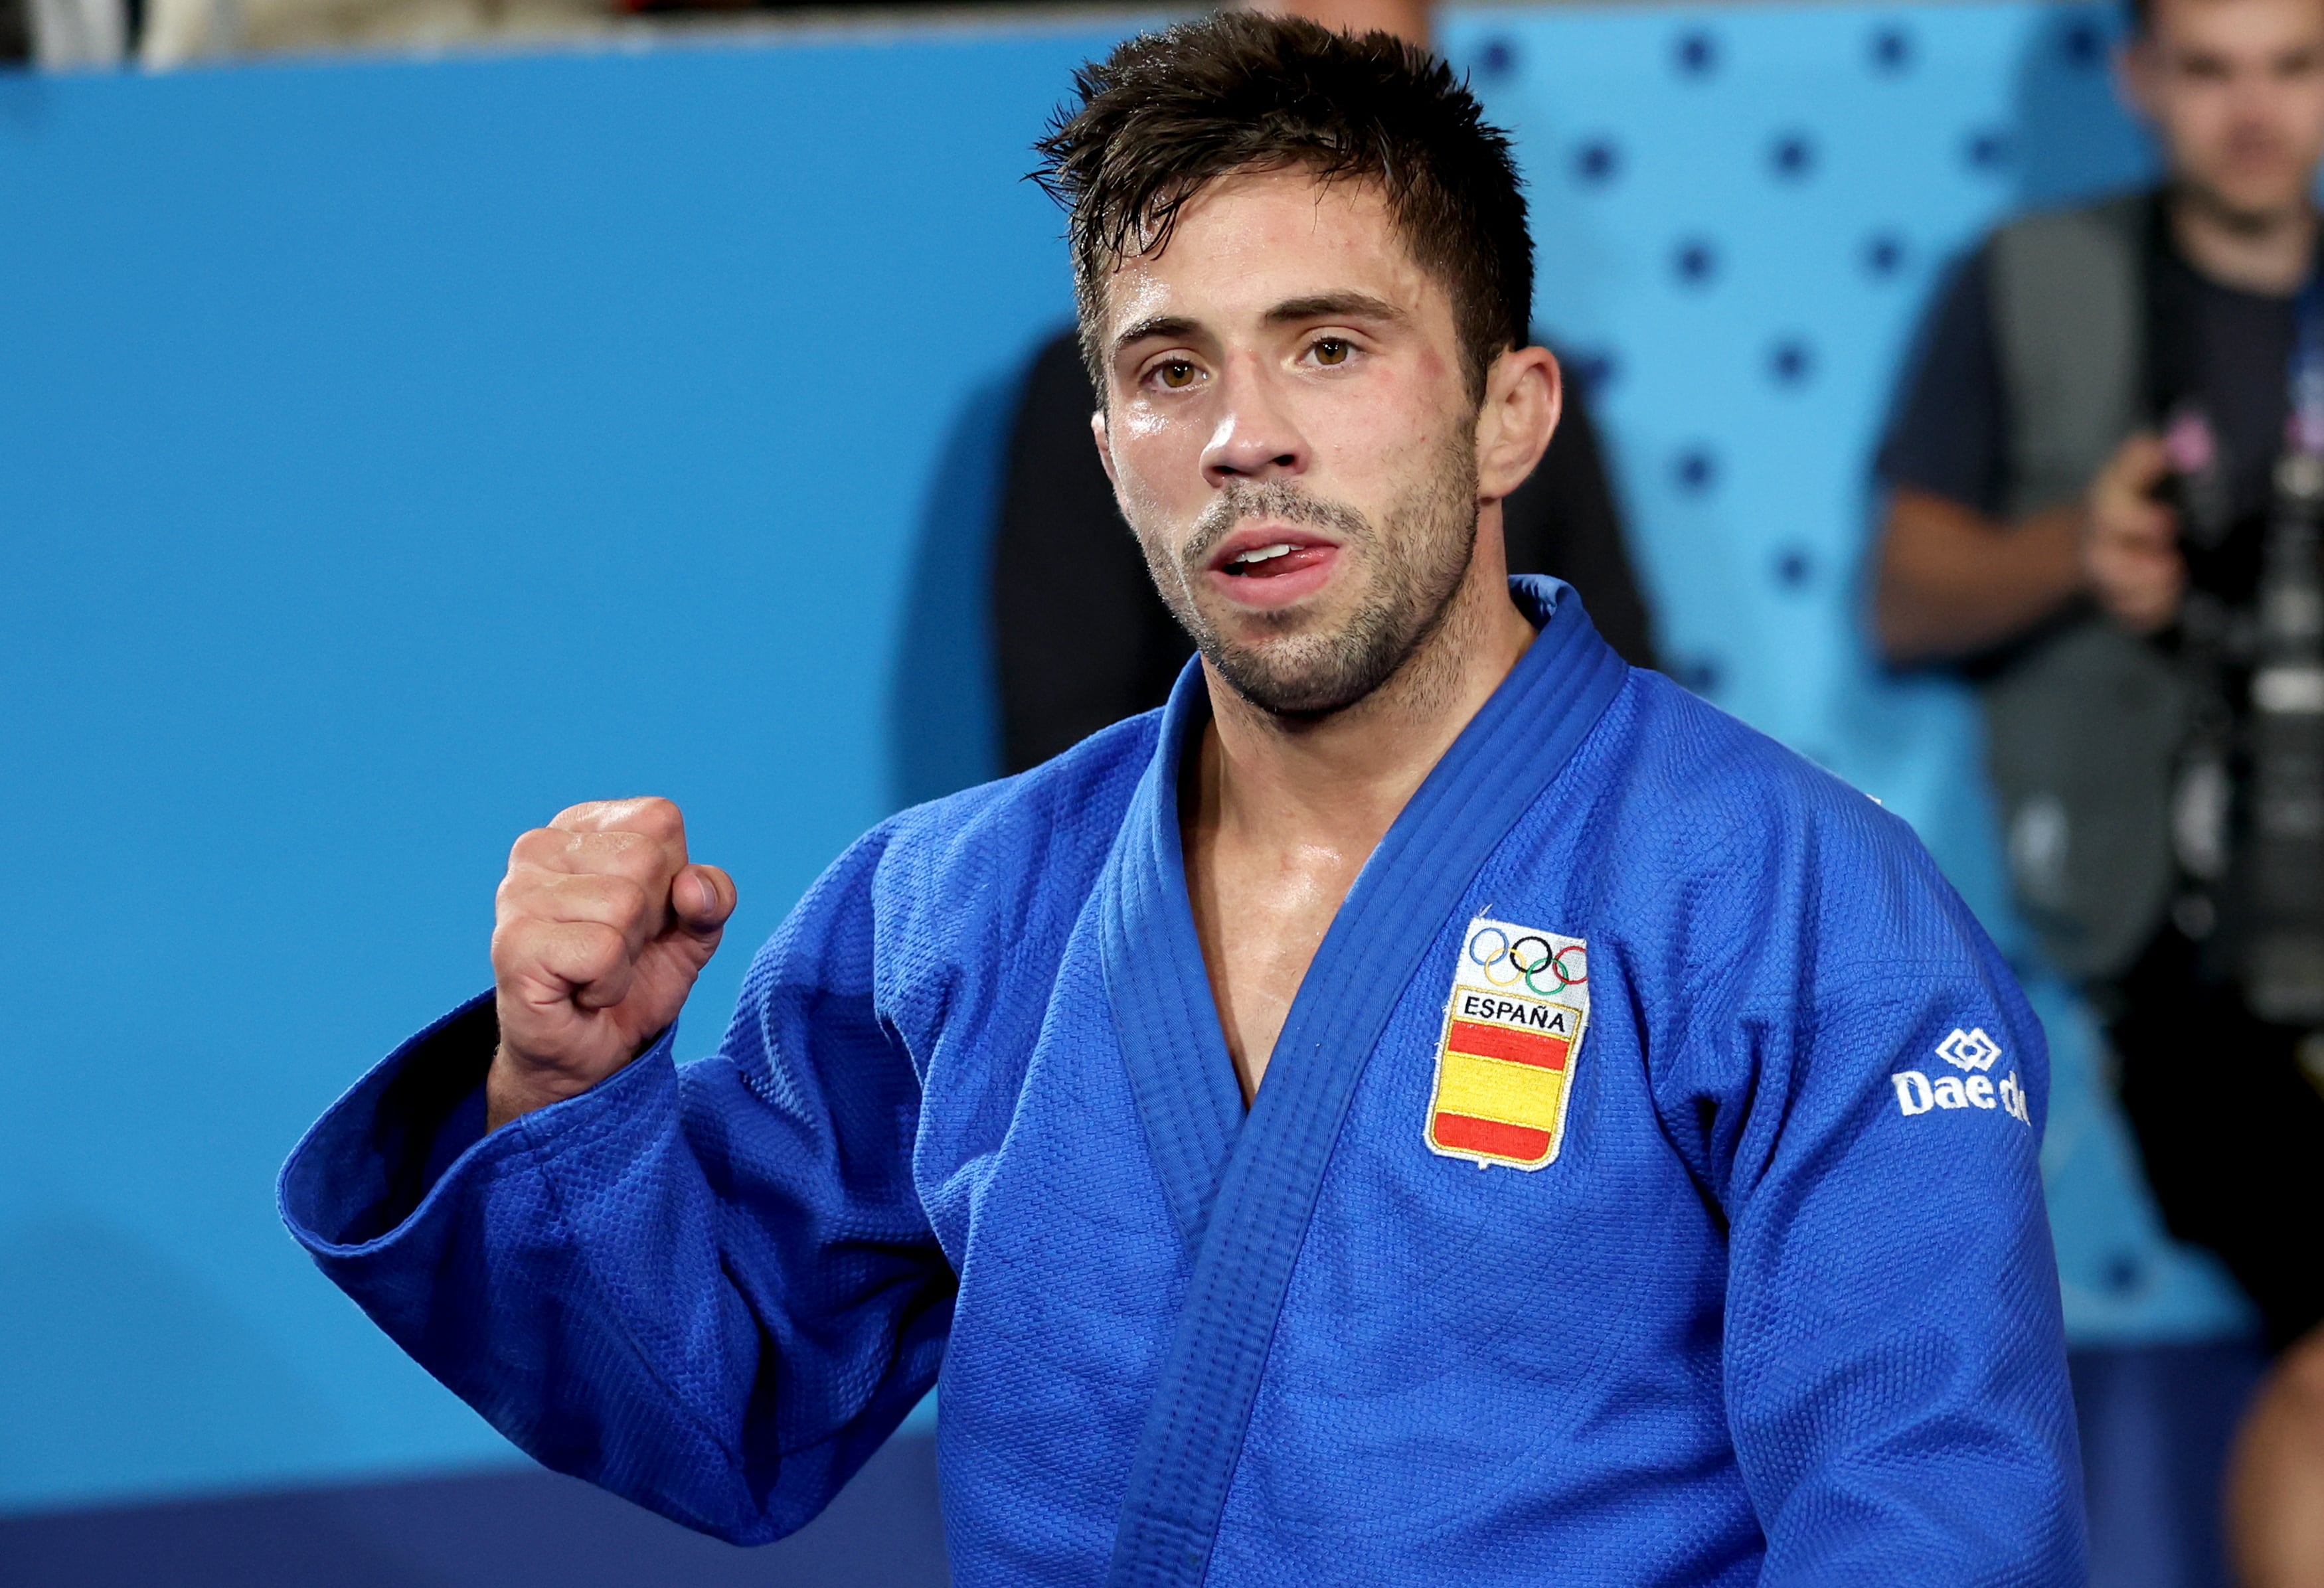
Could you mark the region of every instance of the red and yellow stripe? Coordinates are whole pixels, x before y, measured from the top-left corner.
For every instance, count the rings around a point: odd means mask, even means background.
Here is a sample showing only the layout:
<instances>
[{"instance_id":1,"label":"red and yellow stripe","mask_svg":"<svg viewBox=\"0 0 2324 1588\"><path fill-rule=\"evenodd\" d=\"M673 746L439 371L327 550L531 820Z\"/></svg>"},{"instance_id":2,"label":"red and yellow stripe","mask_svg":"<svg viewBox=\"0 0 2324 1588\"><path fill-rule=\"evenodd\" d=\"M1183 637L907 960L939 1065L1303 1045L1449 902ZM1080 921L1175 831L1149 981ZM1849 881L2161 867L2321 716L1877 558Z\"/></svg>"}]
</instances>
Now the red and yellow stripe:
<instances>
[{"instance_id":1,"label":"red and yellow stripe","mask_svg":"<svg viewBox=\"0 0 2324 1588\"><path fill-rule=\"evenodd\" d=\"M1503 1025L1454 1019L1448 1021L1430 1124L1430 1140L1440 1150L1495 1159L1529 1167L1546 1161L1554 1149L1559 1126L1571 1043L1568 1039Z\"/></svg>"}]
</instances>

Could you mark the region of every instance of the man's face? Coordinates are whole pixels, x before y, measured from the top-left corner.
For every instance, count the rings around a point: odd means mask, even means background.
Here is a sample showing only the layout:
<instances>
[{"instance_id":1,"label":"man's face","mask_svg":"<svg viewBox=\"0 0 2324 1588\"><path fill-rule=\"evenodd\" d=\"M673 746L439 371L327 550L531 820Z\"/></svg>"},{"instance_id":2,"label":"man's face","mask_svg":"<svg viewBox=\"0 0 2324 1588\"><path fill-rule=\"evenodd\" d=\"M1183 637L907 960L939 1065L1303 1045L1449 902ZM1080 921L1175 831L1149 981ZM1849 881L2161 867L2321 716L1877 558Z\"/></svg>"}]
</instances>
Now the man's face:
<instances>
[{"instance_id":1,"label":"man's face","mask_svg":"<svg viewBox=\"0 0 2324 1588\"><path fill-rule=\"evenodd\" d=\"M2296 210L2307 197L2324 144L2324 4L2317 0L2156 0L2148 34L2130 43L2121 60L2124 91L2156 128L2175 179L2230 224L2262 225Z\"/></svg>"},{"instance_id":2,"label":"man's face","mask_svg":"<svg viewBox=\"0 0 2324 1588\"><path fill-rule=\"evenodd\" d=\"M1377 189L1362 183L1319 183L1298 170L1227 177L1204 188L1185 207L1161 255L1123 260L1106 288L1107 408L1098 432L1123 512L1136 531L1159 590L1216 671L1247 700L1277 714L1330 711L1369 695L1434 631L1467 572L1478 519L1475 408L1465 385L1449 293L1411 259Z\"/></svg>"}]
</instances>

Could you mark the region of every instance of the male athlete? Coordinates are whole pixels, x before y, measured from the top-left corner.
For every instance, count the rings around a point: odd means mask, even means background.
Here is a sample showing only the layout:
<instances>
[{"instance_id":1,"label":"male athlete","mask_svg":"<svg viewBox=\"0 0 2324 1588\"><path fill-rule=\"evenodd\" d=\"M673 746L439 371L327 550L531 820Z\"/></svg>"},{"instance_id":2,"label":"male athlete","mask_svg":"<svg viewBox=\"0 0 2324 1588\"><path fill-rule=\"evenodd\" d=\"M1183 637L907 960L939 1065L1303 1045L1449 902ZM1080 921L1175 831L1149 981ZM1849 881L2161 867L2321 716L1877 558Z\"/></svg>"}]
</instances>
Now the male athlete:
<instances>
[{"instance_id":1,"label":"male athlete","mask_svg":"<svg viewBox=\"0 0 2324 1588\"><path fill-rule=\"evenodd\" d=\"M325 1267L405 1347L540 1459L731 1540L768 1540L811 1519L942 1373L939 1453L953 1571L964 1584L2074 1584L2081 1571L2076 1455L2035 1152L2046 1088L2041 1036L2002 963L1906 830L1870 802L1608 649L1563 586L1505 577L1498 505L1539 457L1558 418L1555 362L1526 344L1531 252L1508 146L1441 63L1390 41L1242 14L1136 39L1082 78L1082 105L1042 145L1070 220L1101 449L1159 585L1201 648L1169 702L1026 775L899 815L843 855L759 956L718 1052L678 1069L670 1028L735 899L726 874L690 858L677 810L650 799L579 805L518 841L499 898L494 989L411 1041L326 1115L284 1170L286 1216Z\"/></svg>"}]
</instances>

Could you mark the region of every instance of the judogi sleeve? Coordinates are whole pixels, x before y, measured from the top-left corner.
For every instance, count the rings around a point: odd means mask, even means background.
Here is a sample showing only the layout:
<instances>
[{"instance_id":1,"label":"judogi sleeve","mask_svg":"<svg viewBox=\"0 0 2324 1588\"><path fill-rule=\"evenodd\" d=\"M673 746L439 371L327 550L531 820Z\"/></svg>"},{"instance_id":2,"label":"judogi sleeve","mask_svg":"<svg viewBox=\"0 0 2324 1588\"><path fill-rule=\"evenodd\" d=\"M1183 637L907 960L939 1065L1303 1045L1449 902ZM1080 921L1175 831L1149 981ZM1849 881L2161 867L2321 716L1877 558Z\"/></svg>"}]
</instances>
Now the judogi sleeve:
<instances>
[{"instance_id":1,"label":"judogi sleeve","mask_svg":"<svg viewBox=\"0 0 2324 1588\"><path fill-rule=\"evenodd\" d=\"M1767 1538L1765 1588L1847 1583L2080 1583L2082 1555L2079 1470L2054 1266L2036 1161L2048 1086L2041 1031L2000 956L1904 828L1858 795L1843 794L1789 839L1760 843L1711 890L1728 902L1686 953L1671 1072L1657 1078L1657 1110L1730 1225L1724 1367L1729 1418L1742 1472Z\"/></svg>"},{"instance_id":2,"label":"judogi sleeve","mask_svg":"<svg viewBox=\"0 0 2324 1588\"><path fill-rule=\"evenodd\" d=\"M955 1278L927 1223L909 1175L920 1087L903 1038L875 1007L872 895L881 836L875 832L835 866L752 965L736 1016L715 1057L680 1068L672 1062L673 1033L595 1089L481 1135L481 1080L496 1040L489 996L456 1013L397 1051L324 1115L285 1166L280 1192L285 1220L327 1274L412 1356L531 1455L693 1527L742 1544L779 1538L812 1519L935 1381L951 1316Z\"/></svg>"}]
</instances>

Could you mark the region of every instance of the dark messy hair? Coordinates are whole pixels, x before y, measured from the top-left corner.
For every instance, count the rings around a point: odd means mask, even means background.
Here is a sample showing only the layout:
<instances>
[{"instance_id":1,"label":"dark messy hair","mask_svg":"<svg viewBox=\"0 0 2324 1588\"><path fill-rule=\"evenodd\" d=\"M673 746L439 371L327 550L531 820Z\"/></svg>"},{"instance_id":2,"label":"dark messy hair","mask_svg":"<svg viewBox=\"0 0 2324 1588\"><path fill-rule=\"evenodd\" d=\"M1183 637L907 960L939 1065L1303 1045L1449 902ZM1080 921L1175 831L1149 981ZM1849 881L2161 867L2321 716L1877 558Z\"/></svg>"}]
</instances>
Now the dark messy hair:
<instances>
[{"instance_id":1,"label":"dark messy hair","mask_svg":"<svg viewBox=\"0 0 2324 1588\"><path fill-rule=\"evenodd\" d=\"M1230 172L1306 167L1322 181L1357 180L1377 185L1414 260L1449 290L1471 398L1481 398L1487 370L1503 350L1527 344L1534 264L1524 197L1507 133L1485 122L1477 100L1441 60L1384 32L1351 38L1299 19L1231 11L1134 38L1075 74L1080 106L1061 108L1036 148L1046 162L1034 179L1067 210L1083 346L1098 393L1106 391L1102 332L1105 280L1119 257L1161 252L1183 206L1205 184Z\"/></svg>"}]
</instances>

